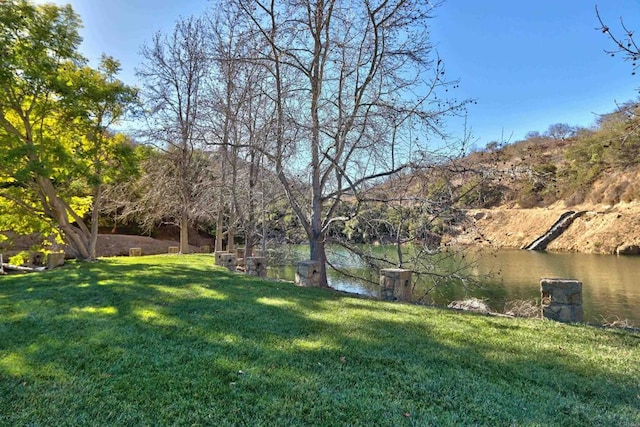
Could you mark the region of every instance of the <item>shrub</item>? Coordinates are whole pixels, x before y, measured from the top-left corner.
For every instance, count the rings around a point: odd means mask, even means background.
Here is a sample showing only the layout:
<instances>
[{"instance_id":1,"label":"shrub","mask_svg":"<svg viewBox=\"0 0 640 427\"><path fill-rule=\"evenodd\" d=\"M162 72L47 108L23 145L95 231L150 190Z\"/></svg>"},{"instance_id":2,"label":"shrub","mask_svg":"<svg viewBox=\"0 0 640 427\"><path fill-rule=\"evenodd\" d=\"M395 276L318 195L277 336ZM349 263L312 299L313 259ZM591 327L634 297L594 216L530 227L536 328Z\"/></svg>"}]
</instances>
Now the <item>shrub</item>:
<instances>
[{"instance_id":1,"label":"shrub","mask_svg":"<svg viewBox=\"0 0 640 427\"><path fill-rule=\"evenodd\" d=\"M541 309L536 300L513 300L511 301L506 301L504 309L505 314L516 317L535 318L541 318Z\"/></svg>"},{"instance_id":2,"label":"shrub","mask_svg":"<svg viewBox=\"0 0 640 427\"><path fill-rule=\"evenodd\" d=\"M22 251L9 258L8 263L14 265L20 265L27 264L29 260L29 252L27 251Z\"/></svg>"}]
</instances>

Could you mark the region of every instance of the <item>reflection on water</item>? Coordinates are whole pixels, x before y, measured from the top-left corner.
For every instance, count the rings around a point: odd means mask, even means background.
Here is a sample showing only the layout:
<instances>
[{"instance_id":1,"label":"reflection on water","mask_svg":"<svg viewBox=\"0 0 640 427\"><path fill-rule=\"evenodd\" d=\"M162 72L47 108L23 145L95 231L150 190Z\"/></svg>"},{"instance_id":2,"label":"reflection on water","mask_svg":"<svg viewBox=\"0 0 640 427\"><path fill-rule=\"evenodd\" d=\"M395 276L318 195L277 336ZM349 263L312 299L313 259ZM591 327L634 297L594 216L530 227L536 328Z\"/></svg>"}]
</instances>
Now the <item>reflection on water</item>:
<instances>
[{"instance_id":1,"label":"reflection on water","mask_svg":"<svg viewBox=\"0 0 640 427\"><path fill-rule=\"evenodd\" d=\"M539 280L544 277L556 277L577 279L583 282L583 295L584 317L586 322L601 323L605 319L609 321L626 319L636 326L640 326L640 257L568 253L552 253L517 250L493 251L478 254L477 261L470 270L470 274L481 279L481 287L471 287L467 289L459 287L441 287L427 296L427 302L444 305L453 300L471 296L485 299L494 310L503 311L505 301L517 299L540 299ZM329 278L330 285L335 289L374 296L378 294L377 277L369 278L375 283L361 282L344 278L330 271ZM356 258L345 256L344 252L336 251L331 257L332 262L338 263L341 267L362 273L366 268L359 264ZM294 266L287 267L270 269L270 275L288 280L294 280ZM309 252L307 247L299 247L295 250L301 260ZM424 295L426 284L417 283L415 295L420 296ZM386 248L376 248L380 251L390 251Z\"/></svg>"},{"instance_id":2,"label":"reflection on water","mask_svg":"<svg viewBox=\"0 0 640 427\"><path fill-rule=\"evenodd\" d=\"M603 318L608 320L627 319L640 327L640 257L570 253L551 253L514 250L498 251L496 257L482 257L478 263L476 272L482 274L494 269L500 273L491 284L505 290L509 299L539 297L539 279L543 277L556 277L578 279L583 283L583 301L585 321L597 323L601 323Z\"/></svg>"}]
</instances>

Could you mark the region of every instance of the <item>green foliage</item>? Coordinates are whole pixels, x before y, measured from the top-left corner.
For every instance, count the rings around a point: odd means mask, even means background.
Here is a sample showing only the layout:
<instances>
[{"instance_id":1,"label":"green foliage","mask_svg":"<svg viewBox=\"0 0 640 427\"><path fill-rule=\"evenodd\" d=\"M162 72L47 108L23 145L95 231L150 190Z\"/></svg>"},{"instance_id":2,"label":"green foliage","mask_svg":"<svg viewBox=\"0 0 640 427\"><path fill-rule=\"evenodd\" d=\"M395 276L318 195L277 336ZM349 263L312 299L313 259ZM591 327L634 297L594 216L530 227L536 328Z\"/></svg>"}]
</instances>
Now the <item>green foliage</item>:
<instances>
[{"instance_id":1,"label":"green foliage","mask_svg":"<svg viewBox=\"0 0 640 427\"><path fill-rule=\"evenodd\" d=\"M499 205L502 202L505 188L501 185L489 179L481 177L476 177L470 179L463 184L457 191L459 195L458 205L461 207L472 208L488 208Z\"/></svg>"},{"instance_id":2,"label":"green foliage","mask_svg":"<svg viewBox=\"0 0 640 427\"><path fill-rule=\"evenodd\" d=\"M88 231L83 222L85 216L93 206L100 185L127 177L133 167L132 144L121 135L114 135L108 130L136 100L136 92L115 78L119 65L113 58L103 57L99 68L95 70L86 65L86 60L78 53L80 20L70 6L59 7L51 4L37 6L25 0L9 0L0 3L0 111L0 144L4 152L0 159L0 202L9 206L2 213L0 222L9 223L10 229L24 231L41 231L46 228L60 228L66 236L78 234L78 239L69 242L77 246ZM88 254L86 248L76 247L80 254Z\"/></svg>"},{"instance_id":3,"label":"green foliage","mask_svg":"<svg viewBox=\"0 0 640 427\"><path fill-rule=\"evenodd\" d=\"M539 188L535 186L532 182L526 181L520 185L516 201L521 208L526 209L537 207L542 203L542 199L538 193L539 192Z\"/></svg>"},{"instance_id":4,"label":"green foliage","mask_svg":"<svg viewBox=\"0 0 640 427\"><path fill-rule=\"evenodd\" d=\"M21 251L9 258L8 263L13 265L17 265L19 266L25 264L29 261L29 252L27 251Z\"/></svg>"},{"instance_id":5,"label":"green foliage","mask_svg":"<svg viewBox=\"0 0 640 427\"><path fill-rule=\"evenodd\" d=\"M567 150L565 154L567 165L560 173L563 179L565 197L576 191L590 187L607 169L625 167L637 164L640 159L638 152L640 148L640 139L635 131L631 130L629 120L618 113L601 120L600 127L596 132L590 133L576 140Z\"/></svg>"},{"instance_id":6,"label":"green foliage","mask_svg":"<svg viewBox=\"0 0 640 427\"><path fill-rule=\"evenodd\" d=\"M561 199L570 205L582 203L586 201L597 203L614 203L637 200L640 192L635 184L635 169L640 166L640 108L636 102L627 102L611 113L600 117L595 128L589 129L570 126L562 123L551 125L545 133L529 132L525 140L501 147L497 144L489 144L483 153L475 153L475 159L482 161L482 167L490 171L495 178L483 183L477 178L465 177L456 191L460 196L460 205L466 207L491 207L492 203L482 204L482 194L488 191L489 199L498 202L515 201L524 208L549 205ZM618 177L617 172L629 175Z\"/></svg>"},{"instance_id":7,"label":"green foliage","mask_svg":"<svg viewBox=\"0 0 640 427\"><path fill-rule=\"evenodd\" d=\"M559 193L557 185L557 177L558 169L555 164L544 163L542 164L535 164L530 172L530 176L520 181L520 186L517 201L520 206L524 208L531 208L550 204L556 201Z\"/></svg>"},{"instance_id":8,"label":"green foliage","mask_svg":"<svg viewBox=\"0 0 640 427\"><path fill-rule=\"evenodd\" d=\"M638 333L543 321L471 315L419 306L362 299L322 289L300 288L288 283L265 281L226 272L214 266L211 256L116 258L92 263L72 263L60 269L36 275L0 277L0 425L106 424L115 426L138 425L351 425L355 426L448 425L639 425L638 398L640 391Z\"/></svg>"}]
</instances>

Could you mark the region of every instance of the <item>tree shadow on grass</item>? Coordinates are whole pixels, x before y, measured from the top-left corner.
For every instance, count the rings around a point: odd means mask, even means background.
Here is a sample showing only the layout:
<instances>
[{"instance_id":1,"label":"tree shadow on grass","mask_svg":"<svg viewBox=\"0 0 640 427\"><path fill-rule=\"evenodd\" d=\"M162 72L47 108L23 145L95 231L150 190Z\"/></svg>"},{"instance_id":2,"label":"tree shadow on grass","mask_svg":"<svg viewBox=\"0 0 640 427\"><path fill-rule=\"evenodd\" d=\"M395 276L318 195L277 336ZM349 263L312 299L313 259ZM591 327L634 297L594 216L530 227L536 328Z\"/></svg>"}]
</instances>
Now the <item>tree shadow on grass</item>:
<instances>
[{"instance_id":1,"label":"tree shadow on grass","mask_svg":"<svg viewBox=\"0 0 640 427\"><path fill-rule=\"evenodd\" d=\"M321 289L301 289L286 283L260 281L204 265L146 260L82 265L36 278L0 282L0 424L48 424L74 417L69 423L143 424L287 425L520 424L609 425L637 424L640 391L638 367L630 364L626 372L599 362L600 355L585 361L570 353L590 346L607 346L619 356L639 356L636 336L592 331L577 344L568 347L563 336L571 327L457 314L446 311L363 300ZM547 336L542 345L531 341L532 331Z\"/></svg>"}]
</instances>

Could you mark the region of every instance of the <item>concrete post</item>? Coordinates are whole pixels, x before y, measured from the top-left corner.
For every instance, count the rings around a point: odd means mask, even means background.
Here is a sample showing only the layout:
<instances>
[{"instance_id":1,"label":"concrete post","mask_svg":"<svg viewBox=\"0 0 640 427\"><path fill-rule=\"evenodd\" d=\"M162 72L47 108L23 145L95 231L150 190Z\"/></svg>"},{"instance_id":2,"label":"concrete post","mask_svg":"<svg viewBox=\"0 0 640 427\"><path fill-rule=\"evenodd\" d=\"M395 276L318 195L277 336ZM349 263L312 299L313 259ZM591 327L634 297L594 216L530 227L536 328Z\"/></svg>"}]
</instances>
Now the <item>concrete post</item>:
<instances>
[{"instance_id":1,"label":"concrete post","mask_svg":"<svg viewBox=\"0 0 640 427\"><path fill-rule=\"evenodd\" d=\"M215 257L215 265L221 266L225 264L222 263L222 255L228 253L224 251L217 251L214 253Z\"/></svg>"},{"instance_id":2,"label":"concrete post","mask_svg":"<svg viewBox=\"0 0 640 427\"><path fill-rule=\"evenodd\" d=\"M413 295L412 276L412 272L409 270L395 268L385 269L380 270L380 299L390 301L395 300L406 301L410 301Z\"/></svg>"},{"instance_id":3,"label":"concrete post","mask_svg":"<svg viewBox=\"0 0 640 427\"><path fill-rule=\"evenodd\" d=\"M574 323L583 321L582 290L582 282L572 279L550 278L542 278L540 282L541 290L541 296L542 314L543 318L564 322Z\"/></svg>"},{"instance_id":4,"label":"concrete post","mask_svg":"<svg viewBox=\"0 0 640 427\"><path fill-rule=\"evenodd\" d=\"M295 283L301 286L312 287L318 287L319 285L320 277L319 273L320 269L320 262L316 261L309 260L305 261L297 262L296 266Z\"/></svg>"},{"instance_id":5,"label":"concrete post","mask_svg":"<svg viewBox=\"0 0 640 427\"><path fill-rule=\"evenodd\" d=\"M262 257L248 257L246 260L246 274L251 276L266 277L267 273L267 265L266 258Z\"/></svg>"},{"instance_id":6,"label":"concrete post","mask_svg":"<svg viewBox=\"0 0 640 427\"><path fill-rule=\"evenodd\" d=\"M28 262L29 266L33 267L36 266L44 266L45 256L44 252L36 251L32 252L29 252L28 257Z\"/></svg>"},{"instance_id":7,"label":"concrete post","mask_svg":"<svg viewBox=\"0 0 640 427\"><path fill-rule=\"evenodd\" d=\"M237 262L238 266L243 266L245 265L245 261L244 256L245 248L236 248L236 252Z\"/></svg>"},{"instance_id":8,"label":"concrete post","mask_svg":"<svg viewBox=\"0 0 640 427\"><path fill-rule=\"evenodd\" d=\"M64 265L65 259L65 253L63 252L52 252L47 255L47 269L51 269Z\"/></svg>"},{"instance_id":9,"label":"concrete post","mask_svg":"<svg viewBox=\"0 0 640 427\"><path fill-rule=\"evenodd\" d=\"M231 253L222 253L221 256L221 265L225 266L230 271L234 272L236 271L237 261L236 255Z\"/></svg>"}]
</instances>

